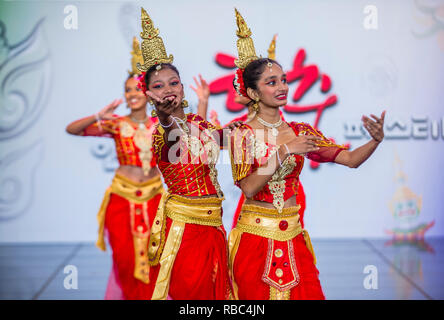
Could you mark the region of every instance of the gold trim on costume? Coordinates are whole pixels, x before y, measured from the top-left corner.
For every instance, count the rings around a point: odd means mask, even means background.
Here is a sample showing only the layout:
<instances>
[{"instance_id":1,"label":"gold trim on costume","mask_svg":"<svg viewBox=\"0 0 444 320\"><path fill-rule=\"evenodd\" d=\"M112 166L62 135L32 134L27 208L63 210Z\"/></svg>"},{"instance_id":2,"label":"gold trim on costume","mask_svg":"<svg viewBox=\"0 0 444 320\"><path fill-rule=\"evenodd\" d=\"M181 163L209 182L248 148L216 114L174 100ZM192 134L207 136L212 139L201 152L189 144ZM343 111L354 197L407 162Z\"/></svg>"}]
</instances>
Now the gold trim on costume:
<instances>
[{"instance_id":1,"label":"gold trim on costume","mask_svg":"<svg viewBox=\"0 0 444 320\"><path fill-rule=\"evenodd\" d=\"M158 278L153 293L152 300L165 300L168 294L171 272L176 256L180 246L186 223L218 227L222 226L222 211L221 204L224 199L219 197L197 198L189 198L173 194L169 194L162 199L152 229L150 237L149 258L151 265L161 264ZM165 230L166 222L165 215L173 220L166 240L165 238Z\"/></svg>"},{"instance_id":2,"label":"gold trim on costume","mask_svg":"<svg viewBox=\"0 0 444 320\"><path fill-rule=\"evenodd\" d=\"M138 279L147 284L149 283L149 274L150 270L148 261L148 257L147 253L148 249L149 222L147 203L145 201L142 205L142 210L139 204L137 209L136 204L130 200L130 219L131 229L133 237L133 241L135 258L135 262L134 277ZM139 225L137 229L135 227L135 222L136 216L143 215L143 220L146 227L145 232L142 225Z\"/></svg>"},{"instance_id":3,"label":"gold trim on costume","mask_svg":"<svg viewBox=\"0 0 444 320\"><path fill-rule=\"evenodd\" d=\"M345 150L349 149L343 145L339 145L334 143L329 139L322 134L322 132L308 124L304 123L299 123L302 124L302 128L299 129L299 135L309 135L316 136L322 138L321 140L316 140L316 145L319 147L337 147Z\"/></svg>"},{"instance_id":4,"label":"gold trim on costume","mask_svg":"<svg viewBox=\"0 0 444 320\"><path fill-rule=\"evenodd\" d=\"M302 227L300 223L298 211L300 207L299 205L295 207L284 208L281 214L275 209L266 208L254 205L243 205L237 224L235 228L241 231L268 238L280 241L286 241L292 239L302 232ZM283 224L287 225L283 231L279 226Z\"/></svg>"},{"instance_id":5,"label":"gold trim on costume","mask_svg":"<svg viewBox=\"0 0 444 320\"><path fill-rule=\"evenodd\" d=\"M124 198L129 202L130 210L130 222L133 239L135 258L135 264L134 277L145 283L149 283L148 245L149 225L147 201L159 194L163 194L164 189L159 175L143 183L137 183L121 175L116 174L113 179L110 187L107 188L99 211L97 215L98 225L99 223L98 238L96 246L103 251L107 250L104 238L104 231L106 211L110 200L111 194L116 194ZM144 218L143 220L148 229L144 232L135 229L134 224L135 214L140 211ZM142 208L135 208L141 204Z\"/></svg>"},{"instance_id":6,"label":"gold trim on costume","mask_svg":"<svg viewBox=\"0 0 444 320\"><path fill-rule=\"evenodd\" d=\"M290 300L290 296L291 290L281 291L271 286L270 287L270 300Z\"/></svg>"},{"instance_id":7,"label":"gold trim on costume","mask_svg":"<svg viewBox=\"0 0 444 320\"><path fill-rule=\"evenodd\" d=\"M268 246L264 272L262 280L270 286L270 300L290 300L291 289L299 283L299 275L296 264L294 254L293 239L302 232L307 248L313 256L313 263L316 264L316 260L312 245L307 231L302 229L299 220L299 213L300 205L293 207L283 208L281 212L273 208L267 208L250 204L243 204L236 227L231 230L228 241L229 251L229 260L230 274L232 279L234 296L238 301L238 287L235 281L234 264L237 253L243 232L254 234L268 239L269 244ZM295 278L291 283L283 283L263 280L268 276L272 255L278 258L282 258L284 252L279 247L275 250L274 241L284 241L286 242L290 267ZM280 274L282 270L274 270Z\"/></svg>"},{"instance_id":8,"label":"gold trim on costume","mask_svg":"<svg viewBox=\"0 0 444 320\"><path fill-rule=\"evenodd\" d=\"M223 199L214 197L208 198L201 198L191 199L175 195L169 199L165 206L166 215L173 220L187 223L218 227L222 225L222 209L221 204Z\"/></svg>"},{"instance_id":9,"label":"gold trim on costume","mask_svg":"<svg viewBox=\"0 0 444 320\"><path fill-rule=\"evenodd\" d=\"M185 223L178 221L173 221L169 231L169 235L167 240L161 257L159 262L160 264L160 268L156 283L152 297L152 300L166 300L168 295L171 273L174 262L180 246L183 234L185 227Z\"/></svg>"},{"instance_id":10,"label":"gold trim on costume","mask_svg":"<svg viewBox=\"0 0 444 320\"><path fill-rule=\"evenodd\" d=\"M281 292L290 290L299 284L300 278L295 259L294 254L294 249L293 245L292 240L288 240L285 244L288 255L289 269L286 270L286 273L290 273L293 278L289 281L285 281L285 282L281 279L278 280L271 274L272 270L272 264L274 260L274 256L278 258L275 251L276 242L272 239L268 239L267 257L265 264L264 272L262 276L262 281ZM284 271L280 268L275 269L275 275L279 278L283 277Z\"/></svg>"},{"instance_id":11,"label":"gold trim on costume","mask_svg":"<svg viewBox=\"0 0 444 320\"><path fill-rule=\"evenodd\" d=\"M308 249L311 253L313 257L313 262L316 266L317 261L316 258L312 244L312 243L307 230L304 229L303 231L303 235L306 245Z\"/></svg>"},{"instance_id":12,"label":"gold trim on costume","mask_svg":"<svg viewBox=\"0 0 444 320\"><path fill-rule=\"evenodd\" d=\"M203 198L189 198L174 194L169 194L165 192L158 209L152 227L150 236L148 253L150 266L154 266L158 264L161 257L165 243L166 215L173 220L187 223L211 226L217 227L222 225L222 216L221 204L224 198L213 197Z\"/></svg>"},{"instance_id":13,"label":"gold trim on costume","mask_svg":"<svg viewBox=\"0 0 444 320\"><path fill-rule=\"evenodd\" d=\"M148 260L150 265L154 266L158 264L165 244L165 237L166 223L164 206L168 199L171 195L167 192L164 192L160 201L153 224L152 224L150 236L149 235Z\"/></svg>"},{"instance_id":14,"label":"gold trim on costume","mask_svg":"<svg viewBox=\"0 0 444 320\"><path fill-rule=\"evenodd\" d=\"M121 135L125 138L129 138L133 137L134 143L140 150L138 154L141 162L143 171L145 176L147 176L151 169L151 162L153 155L151 150L152 148L152 134L155 128L154 126L147 128L145 124L139 124L136 130L131 124L126 121L120 121L120 129Z\"/></svg>"},{"instance_id":15,"label":"gold trim on costume","mask_svg":"<svg viewBox=\"0 0 444 320\"><path fill-rule=\"evenodd\" d=\"M233 229L232 229L229 235L228 241L229 259L229 264L230 276L232 280L232 283L234 300L239 300L238 293L238 287L234 277L234 260L236 256L239 246L241 238L243 232L242 231L235 228Z\"/></svg>"},{"instance_id":16,"label":"gold trim on costume","mask_svg":"<svg viewBox=\"0 0 444 320\"><path fill-rule=\"evenodd\" d=\"M285 159L283 163L275 172L272 177L268 182L269 189L273 197L273 204L276 209L281 212L283 208L285 203L284 199L284 195L286 187L285 185L286 181L285 182L285 177L293 171L297 164L296 157L292 154Z\"/></svg>"},{"instance_id":17,"label":"gold trim on costume","mask_svg":"<svg viewBox=\"0 0 444 320\"><path fill-rule=\"evenodd\" d=\"M165 190L164 189L159 175L143 183L137 183L121 175L116 174L113 179L110 187L107 188L101 206L97 215L98 225L99 223L98 238L96 245L101 250L105 251L106 247L104 239L104 226L106 210L110 199L111 193L114 193L124 198L137 204L142 204Z\"/></svg>"}]
</instances>

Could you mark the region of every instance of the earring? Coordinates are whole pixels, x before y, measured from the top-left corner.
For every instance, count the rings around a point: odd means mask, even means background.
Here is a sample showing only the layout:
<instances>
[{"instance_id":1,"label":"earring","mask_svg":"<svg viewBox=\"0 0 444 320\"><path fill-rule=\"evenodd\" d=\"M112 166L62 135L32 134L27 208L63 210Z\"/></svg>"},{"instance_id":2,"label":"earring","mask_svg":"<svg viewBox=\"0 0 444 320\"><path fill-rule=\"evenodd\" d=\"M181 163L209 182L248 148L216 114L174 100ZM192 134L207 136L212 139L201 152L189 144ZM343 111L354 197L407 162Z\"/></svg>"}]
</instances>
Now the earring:
<instances>
[{"instance_id":1,"label":"earring","mask_svg":"<svg viewBox=\"0 0 444 320\"><path fill-rule=\"evenodd\" d=\"M182 108L184 108L188 107L188 101L184 99L183 99L181 103Z\"/></svg>"},{"instance_id":2,"label":"earring","mask_svg":"<svg viewBox=\"0 0 444 320\"><path fill-rule=\"evenodd\" d=\"M260 100L259 98L255 98L254 100L255 102L252 106L254 112L258 113L259 111L259 104L258 104Z\"/></svg>"},{"instance_id":3,"label":"earring","mask_svg":"<svg viewBox=\"0 0 444 320\"><path fill-rule=\"evenodd\" d=\"M154 107L154 104L152 100L150 100L147 102L151 105L152 109L151 113L151 117L157 117L157 115L156 111Z\"/></svg>"}]
</instances>

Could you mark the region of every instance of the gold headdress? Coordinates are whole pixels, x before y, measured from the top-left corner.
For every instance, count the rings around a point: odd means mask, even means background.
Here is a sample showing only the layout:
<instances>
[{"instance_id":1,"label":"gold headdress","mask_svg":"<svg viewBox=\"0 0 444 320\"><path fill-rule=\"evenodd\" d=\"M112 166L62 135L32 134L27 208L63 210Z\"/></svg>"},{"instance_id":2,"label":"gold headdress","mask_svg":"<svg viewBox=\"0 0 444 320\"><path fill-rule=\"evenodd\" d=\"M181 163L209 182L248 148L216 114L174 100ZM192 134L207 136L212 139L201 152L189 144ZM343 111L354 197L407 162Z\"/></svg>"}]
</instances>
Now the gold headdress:
<instances>
[{"instance_id":1,"label":"gold headdress","mask_svg":"<svg viewBox=\"0 0 444 320\"><path fill-rule=\"evenodd\" d=\"M275 34L269 46L268 51L268 58L275 60L275 56L276 42L277 34Z\"/></svg>"},{"instance_id":2,"label":"gold headdress","mask_svg":"<svg viewBox=\"0 0 444 320\"><path fill-rule=\"evenodd\" d=\"M250 37L252 33L245 22L243 18L240 14L235 7L236 21L238 29L236 33L239 39L237 41L238 54L238 58L235 62L235 64L238 68L243 69L252 61L258 59L256 54L253 41Z\"/></svg>"},{"instance_id":3,"label":"gold headdress","mask_svg":"<svg viewBox=\"0 0 444 320\"><path fill-rule=\"evenodd\" d=\"M141 74L137 67L138 63L143 64L143 59L142 54L139 42L136 36L133 39L133 50L131 51L132 59L131 57L131 62L132 70L128 71L129 75L133 77L133 76Z\"/></svg>"},{"instance_id":4,"label":"gold headdress","mask_svg":"<svg viewBox=\"0 0 444 320\"><path fill-rule=\"evenodd\" d=\"M173 55L167 56L163 41L159 36L159 30L155 28L151 19L145 10L141 7L141 23L142 27L141 38L143 39L141 47L143 58L143 64L137 62L137 67L140 71L145 72L153 66L158 65L157 69L160 70L160 63L172 63L173 59Z\"/></svg>"}]
</instances>

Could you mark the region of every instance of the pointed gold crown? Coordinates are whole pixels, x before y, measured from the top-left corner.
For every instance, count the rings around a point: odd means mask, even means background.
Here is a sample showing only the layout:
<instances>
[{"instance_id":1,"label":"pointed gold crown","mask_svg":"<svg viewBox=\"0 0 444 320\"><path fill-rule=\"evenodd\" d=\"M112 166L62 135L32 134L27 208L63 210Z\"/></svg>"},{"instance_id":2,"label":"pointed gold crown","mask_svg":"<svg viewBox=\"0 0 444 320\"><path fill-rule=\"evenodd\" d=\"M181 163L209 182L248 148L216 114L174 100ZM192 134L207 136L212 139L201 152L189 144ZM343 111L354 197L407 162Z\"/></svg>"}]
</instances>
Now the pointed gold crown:
<instances>
[{"instance_id":1,"label":"pointed gold crown","mask_svg":"<svg viewBox=\"0 0 444 320\"><path fill-rule=\"evenodd\" d=\"M143 39L141 47L143 58L143 64L137 62L137 67L140 71L145 72L153 66L155 65L159 65L159 68L161 63L172 63L173 59L173 55L167 56L163 41L159 36L159 30L155 28L151 19L145 10L141 7L141 23L142 27L141 38Z\"/></svg>"},{"instance_id":2,"label":"pointed gold crown","mask_svg":"<svg viewBox=\"0 0 444 320\"><path fill-rule=\"evenodd\" d=\"M238 68L243 69L252 61L258 59L255 50L253 41L250 37L252 33L248 27L245 21L241 15L235 7L236 21L237 25L238 29L237 28L236 34L239 39L237 40L238 58L235 62L235 64Z\"/></svg>"},{"instance_id":3,"label":"pointed gold crown","mask_svg":"<svg viewBox=\"0 0 444 320\"><path fill-rule=\"evenodd\" d=\"M131 62L132 70L128 71L129 75L133 77L133 76L141 74L137 67L137 64L143 64L143 59L142 54L139 42L136 36L133 39L133 49L131 52L131 57L132 55Z\"/></svg>"},{"instance_id":4,"label":"pointed gold crown","mask_svg":"<svg viewBox=\"0 0 444 320\"><path fill-rule=\"evenodd\" d=\"M268 51L268 58L275 60L276 60L275 55L276 44L277 34L275 34L269 46Z\"/></svg>"}]
</instances>

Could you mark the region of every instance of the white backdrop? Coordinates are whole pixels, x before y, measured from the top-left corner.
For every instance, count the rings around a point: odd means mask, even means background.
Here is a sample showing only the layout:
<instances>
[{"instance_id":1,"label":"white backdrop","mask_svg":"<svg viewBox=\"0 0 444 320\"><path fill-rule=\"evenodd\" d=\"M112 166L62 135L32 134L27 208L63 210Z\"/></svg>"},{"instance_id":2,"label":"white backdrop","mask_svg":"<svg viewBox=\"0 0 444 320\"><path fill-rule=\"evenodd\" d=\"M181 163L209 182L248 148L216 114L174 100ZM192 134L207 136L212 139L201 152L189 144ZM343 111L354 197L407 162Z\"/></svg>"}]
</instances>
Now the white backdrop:
<instances>
[{"instance_id":1,"label":"white backdrop","mask_svg":"<svg viewBox=\"0 0 444 320\"><path fill-rule=\"evenodd\" d=\"M303 66L315 65L333 81L327 93L320 91L320 81L316 82L297 103L302 106L320 103L333 94L337 96L337 103L322 112L319 128L339 143L350 143L354 148L368 141L357 130L353 138L352 125L358 125L363 114L387 112L387 138L371 158L357 170L325 163L313 170L307 161L301 177L307 195L306 226L312 237L385 237L385 231L405 225L406 221L393 215L389 204L401 184L394 177L401 166L394 161L398 155L406 180L402 183L421 199L421 204L397 199L396 205L409 204L419 213L408 220L409 229L424 223L436 222L426 235L444 235L443 170L444 115L442 106L444 75L444 1L374 1L369 9L367 1L246 1L170 1L133 2L113 1L1 1L0 6L0 69L1 94L0 117L0 242L57 241L95 241L97 226L95 216L115 165L111 140L70 136L63 131L69 122L94 113L114 99L123 96L123 84L129 68L132 37L140 33L140 5L148 11L164 40L168 54L172 53L186 89L186 96L194 111L197 100L189 85L193 84L192 77L200 73L210 82L233 72L216 65L216 53L236 54L234 5L240 10L252 31L258 54L265 54L273 34L278 33L276 58L288 72L295 56L302 47L307 55ZM227 199L224 204L225 225L228 231L240 192L233 185L227 157L224 153L218 167L220 180ZM216 109L222 124L241 114L229 112L225 104L226 94L210 96L210 109ZM284 112L287 119L314 123L316 112L298 113ZM67 29L66 19L73 11L64 12L67 5L74 5L77 12L77 29ZM290 96L295 93L299 80L290 83ZM116 112L125 115L126 109L123 104Z\"/></svg>"}]
</instances>

